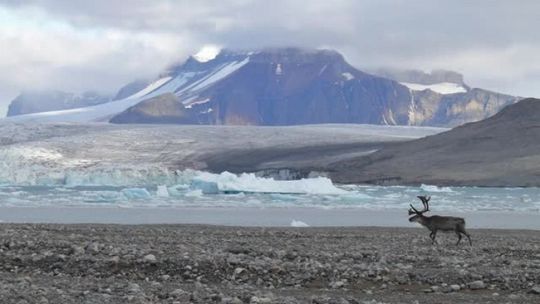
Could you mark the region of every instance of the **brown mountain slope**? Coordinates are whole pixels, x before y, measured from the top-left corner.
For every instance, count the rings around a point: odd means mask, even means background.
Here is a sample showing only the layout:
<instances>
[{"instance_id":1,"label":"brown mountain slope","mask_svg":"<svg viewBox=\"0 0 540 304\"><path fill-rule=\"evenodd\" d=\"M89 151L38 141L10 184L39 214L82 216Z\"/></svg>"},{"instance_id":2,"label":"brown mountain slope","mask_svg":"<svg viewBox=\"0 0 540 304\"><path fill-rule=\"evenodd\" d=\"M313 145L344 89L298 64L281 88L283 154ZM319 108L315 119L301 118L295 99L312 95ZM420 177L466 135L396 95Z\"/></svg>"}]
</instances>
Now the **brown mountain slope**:
<instances>
[{"instance_id":1,"label":"brown mountain slope","mask_svg":"<svg viewBox=\"0 0 540 304\"><path fill-rule=\"evenodd\" d=\"M493 117L479 122L466 124L444 133L384 148L368 156L349 161L334 164L331 174L335 181L351 183L400 184L472 185L477 186L540 186L540 99L529 98L507 107Z\"/></svg>"},{"instance_id":2,"label":"brown mountain slope","mask_svg":"<svg viewBox=\"0 0 540 304\"><path fill-rule=\"evenodd\" d=\"M191 124L196 123L194 116L180 101L178 97L171 93L167 93L145 100L130 108L120 114L113 117L110 121L113 123L147 123L178 124Z\"/></svg>"}]
</instances>

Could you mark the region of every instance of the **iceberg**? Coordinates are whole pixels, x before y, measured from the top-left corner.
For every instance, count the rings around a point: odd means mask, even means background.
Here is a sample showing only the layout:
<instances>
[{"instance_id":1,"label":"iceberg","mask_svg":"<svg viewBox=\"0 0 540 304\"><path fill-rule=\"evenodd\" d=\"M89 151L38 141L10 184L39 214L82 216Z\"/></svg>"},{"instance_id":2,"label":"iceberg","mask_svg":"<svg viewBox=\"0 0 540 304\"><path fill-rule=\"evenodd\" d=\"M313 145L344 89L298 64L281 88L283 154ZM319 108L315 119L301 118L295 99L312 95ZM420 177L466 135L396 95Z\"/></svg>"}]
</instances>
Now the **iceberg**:
<instances>
[{"instance_id":1,"label":"iceberg","mask_svg":"<svg viewBox=\"0 0 540 304\"><path fill-rule=\"evenodd\" d=\"M157 187L156 196L161 197L165 197L165 198L170 196L166 185L158 185Z\"/></svg>"},{"instance_id":2,"label":"iceberg","mask_svg":"<svg viewBox=\"0 0 540 304\"><path fill-rule=\"evenodd\" d=\"M455 192L449 187L440 187L433 185L428 185L422 184L420 188L424 191L428 192L437 192L446 193Z\"/></svg>"},{"instance_id":3,"label":"iceberg","mask_svg":"<svg viewBox=\"0 0 540 304\"><path fill-rule=\"evenodd\" d=\"M309 227L309 225L302 221L295 220L293 219L290 225L292 227L300 227L302 228Z\"/></svg>"},{"instance_id":4,"label":"iceberg","mask_svg":"<svg viewBox=\"0 0 540 304\"><path fill-rule=\"evenodd\" d=\"M147 199L151 198L151 196L149 192L144 188L126 188L121 191L126 197L126 198L131 199L137 200L138 199Z\"/></svg>"},{"instance_id":5,"label":"iceberg","mask_svg":"<svg viewBox=\"0 0 540 304\"><path fill-rule=\"evenodd\" d=\"M339 195L348 193L348 192L335 186L329 178L321 177L296 180L277 180L270 178L257 177L254 173L243 173L238 175L228 172L224 172L220 174L216 174L198 171L192 180L191 187L202 190L204 194L229 193L236 193L240 192L251 193L269 193L292 194L308 194L331 195Z\"/></svg>"}]
</instances>

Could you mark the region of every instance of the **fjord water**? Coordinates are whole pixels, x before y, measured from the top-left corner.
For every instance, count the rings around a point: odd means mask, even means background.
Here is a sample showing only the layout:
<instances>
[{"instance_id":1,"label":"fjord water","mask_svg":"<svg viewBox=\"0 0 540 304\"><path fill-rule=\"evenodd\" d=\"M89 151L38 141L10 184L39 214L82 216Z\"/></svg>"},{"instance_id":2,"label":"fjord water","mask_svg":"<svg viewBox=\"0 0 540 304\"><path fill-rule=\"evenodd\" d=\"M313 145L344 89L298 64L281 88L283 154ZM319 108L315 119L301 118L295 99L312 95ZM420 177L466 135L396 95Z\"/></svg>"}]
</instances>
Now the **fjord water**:
<instances>
[{"instance_id":1,"label":"fjord water","mask_svg":"<svg viewBox=\"0 0 540 304\"><path fill-rule=\"evenodd\" d=\"M214 174L203 172L189 171L169 185L138 185L117 187L89 185L66 186L58 185L4 185L0 187L0 220L12 222L81 222L144 223L183 223L278 226L301 222L314 226L369 225L380 226L411 226L406 220L406 212L410 204L421 207L416 195L431 195L432 214L453 214L477 218L471 227L490 228L521 228L540 229L536 223L540 217L540 188L490 188L468 187L403 186L335 185L329 178L319 177L289 181L258 177L253 174L234 175L230 173Z\"/></svg>"}]
</instances>

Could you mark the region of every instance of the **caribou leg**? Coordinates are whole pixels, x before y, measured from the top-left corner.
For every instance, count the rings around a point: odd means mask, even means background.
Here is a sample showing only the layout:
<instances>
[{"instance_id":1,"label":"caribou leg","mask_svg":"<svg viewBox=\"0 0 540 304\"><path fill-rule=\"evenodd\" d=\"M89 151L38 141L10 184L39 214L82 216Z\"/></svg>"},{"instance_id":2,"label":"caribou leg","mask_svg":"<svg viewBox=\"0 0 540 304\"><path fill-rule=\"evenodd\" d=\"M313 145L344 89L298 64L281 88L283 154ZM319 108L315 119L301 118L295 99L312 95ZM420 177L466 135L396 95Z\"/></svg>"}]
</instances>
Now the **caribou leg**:
<instances>
[{"instance_id":1,"label":"caribou leg","mask_svg":"<svg viewBox=\"0 0 540 304\"><path fill-rule=\"evenodd\" d=\"M458 235L458 240L456 244L456 246L458 246L462 238L461 233L458 231L456 231L457 237Z\"/></svg>"},{"instance_id":2,"label":"caribou leg","mask_svg":"<svg viewBox=\"0 0 540 304\"><path fill-rule=\"evenodd\" d=\"M433 244L437 243L435 239L436 238L437 230L435 230L431 232L430 237L432 240L432 244Z\"/></svg>"},{"instance_id":3,"label":"caribou leg","mask_svg":"<svg viewBox=\"0 0 540 304\"><path fill-rule=\"evenodd\" d=\"M469 234L466 232L464 232L464 233L468 239L470 244L471 247L472 245L472 241Z\"/></svg>"}]
</instances>

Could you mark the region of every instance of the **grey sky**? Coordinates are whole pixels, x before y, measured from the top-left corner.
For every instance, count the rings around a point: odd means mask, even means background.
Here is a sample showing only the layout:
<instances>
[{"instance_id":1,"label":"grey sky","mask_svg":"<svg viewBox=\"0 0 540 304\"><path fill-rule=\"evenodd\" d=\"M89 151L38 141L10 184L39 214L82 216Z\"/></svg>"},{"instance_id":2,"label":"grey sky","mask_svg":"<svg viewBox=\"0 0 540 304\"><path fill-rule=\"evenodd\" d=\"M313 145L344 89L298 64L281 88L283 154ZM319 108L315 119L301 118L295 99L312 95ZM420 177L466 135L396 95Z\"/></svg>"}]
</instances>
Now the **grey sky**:
<instances>
[{"instance_id":1,"label":"grey sky","mask_svg":"<svg viewBox=\"0 0 540 304\"><path fill-rule=\"evenodd\" d=\"M540 17L540 1L392 0L310 0L301 1L287 0L209 0L205 1L141 0L122 1L106 0L0 0L0 113L19 90L51 88L74 91L89 89L110 92L135 78L153 77L169 64L182 60L208 43L231 48L259 48L269 46L291 46L332 48L342 52L349 62L361 69L380 67L415 68L426 70L444 68L462 72L470 85L523 96L540 96Z\"/></svg>"}]
</instances>

